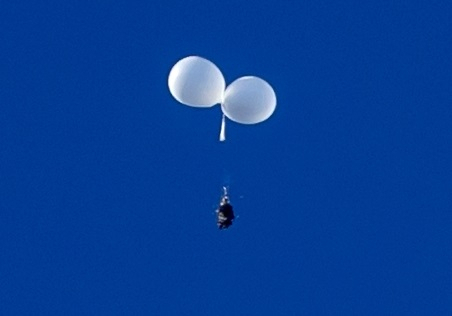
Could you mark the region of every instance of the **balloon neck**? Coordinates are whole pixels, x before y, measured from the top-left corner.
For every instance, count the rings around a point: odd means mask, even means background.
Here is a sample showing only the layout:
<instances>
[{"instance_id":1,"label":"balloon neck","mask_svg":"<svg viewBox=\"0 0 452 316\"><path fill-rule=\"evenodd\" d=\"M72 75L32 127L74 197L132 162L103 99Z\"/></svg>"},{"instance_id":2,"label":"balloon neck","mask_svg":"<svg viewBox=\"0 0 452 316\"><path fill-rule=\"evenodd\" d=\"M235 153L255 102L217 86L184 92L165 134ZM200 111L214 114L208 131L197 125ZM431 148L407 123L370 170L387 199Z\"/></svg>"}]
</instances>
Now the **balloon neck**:
<instances>
[{"instance_id":1,"label":"balloon neck","mask_svg":"<svg viewBox=\"0 0 452 316\"><path fill-rule=\"evenodd\" d=\"M226 129L225 125L226 123L225 119L225 115L223 113L222 118L220 133L219 139L221 142L225 141L226 138L225 133L225 127Z\"/></svg>"}]
</instances>

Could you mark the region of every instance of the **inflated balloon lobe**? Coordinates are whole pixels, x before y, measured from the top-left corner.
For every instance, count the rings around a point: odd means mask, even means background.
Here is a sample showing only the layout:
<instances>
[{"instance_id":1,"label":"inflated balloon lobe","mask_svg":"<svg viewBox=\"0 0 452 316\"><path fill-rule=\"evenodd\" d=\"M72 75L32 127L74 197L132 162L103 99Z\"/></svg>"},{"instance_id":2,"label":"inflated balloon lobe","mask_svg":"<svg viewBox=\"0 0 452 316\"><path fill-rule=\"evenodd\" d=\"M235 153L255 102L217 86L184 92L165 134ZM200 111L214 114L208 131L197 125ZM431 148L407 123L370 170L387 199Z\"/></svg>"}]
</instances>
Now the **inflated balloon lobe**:
<instances>
[{"instance_id":1,"label":"inflated balloon lobe","mask_svg":"<svg viewBox=\"0 0 452 316\"><path fill-rule=\"evenodd\" d=\"M222 111L228 118L238 123L247 124L254 124L262 122L269 118L273 113L276 107L276 96L272 87L267 82L260 78L252 76L246 76L236 80L226 88L222 105Z\"/></svg>"},{"instance_id":2,"label":"inflated balloon lobe","mask_svg":"<svg viewBox=\"0 0 452 316\"><path fill-rule=\"evenodd\" d=\"M208 60L198 56L189 56L178 61L171 70L168 79L168 84L170 92L177 101L186 105L196 107L210 107L216 104L221 103L225 87L225 81L223 75L216 65Z\"/></svg>"}]
</instances>

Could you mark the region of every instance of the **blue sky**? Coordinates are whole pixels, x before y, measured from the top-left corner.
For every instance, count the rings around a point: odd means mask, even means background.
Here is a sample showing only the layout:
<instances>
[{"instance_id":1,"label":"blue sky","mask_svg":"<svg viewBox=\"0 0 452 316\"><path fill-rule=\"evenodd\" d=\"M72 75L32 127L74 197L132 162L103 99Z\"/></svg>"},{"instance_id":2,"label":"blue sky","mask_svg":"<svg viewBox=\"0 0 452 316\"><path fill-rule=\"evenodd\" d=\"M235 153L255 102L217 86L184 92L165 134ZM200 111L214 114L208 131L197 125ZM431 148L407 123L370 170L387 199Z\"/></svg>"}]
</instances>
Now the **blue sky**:
<instances>
[{"instance_id":1,"label":"blue sky","mask_svg":"<svg viewBox=\"0 0 452 316\"><path fill-rule=\"evenodd\" d=\"M125 1L10 1L1 4L0 173L0 313L4 315L450 315L452 311L452 175L451 4L447 1L322 1L289 2ZM221 109L196 109L181 105L170 96L166 80L173 64L187 55L201 55L220 67L228 83L243 75L257 75L271 83L278 97L276 113L265 123L249 126L228 122L227 143L218 143ZM224 184L230 185L231 200L239 217L228 231L217 231L214 212Z\"/></svg>"}]
</instances>

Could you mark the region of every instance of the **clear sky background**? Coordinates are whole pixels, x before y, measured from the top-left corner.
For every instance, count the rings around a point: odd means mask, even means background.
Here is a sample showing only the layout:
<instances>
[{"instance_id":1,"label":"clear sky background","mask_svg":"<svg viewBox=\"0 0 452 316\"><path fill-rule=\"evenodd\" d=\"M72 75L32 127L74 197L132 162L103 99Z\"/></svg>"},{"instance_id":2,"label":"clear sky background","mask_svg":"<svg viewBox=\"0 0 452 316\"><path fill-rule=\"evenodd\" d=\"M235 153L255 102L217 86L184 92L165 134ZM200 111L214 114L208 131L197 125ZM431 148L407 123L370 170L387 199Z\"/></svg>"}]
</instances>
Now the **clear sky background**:
<instances>
[{"instance_id":1,"label":"clear sky background","mask_svg":"<svg viewBox=\"0 0 452 316\"><path fill-rule=\"evenodd\" d=\"M0 10L0 315L452 315L452 49L452 6L450 1L323 0L295 1L2 1ZM268 81L275 89L279 103L273 117L261 124L249 126L228 122L226 143L218 142L221 108L197 109L178 104L166 87L169 70L180 59L189 55L200 55L212 61L222 70L228 84L243 75L257 75ZM214 212L224 184L230 185L231 200L239 217L228 231L217 230Z\"/></svg>"}]
</instances>

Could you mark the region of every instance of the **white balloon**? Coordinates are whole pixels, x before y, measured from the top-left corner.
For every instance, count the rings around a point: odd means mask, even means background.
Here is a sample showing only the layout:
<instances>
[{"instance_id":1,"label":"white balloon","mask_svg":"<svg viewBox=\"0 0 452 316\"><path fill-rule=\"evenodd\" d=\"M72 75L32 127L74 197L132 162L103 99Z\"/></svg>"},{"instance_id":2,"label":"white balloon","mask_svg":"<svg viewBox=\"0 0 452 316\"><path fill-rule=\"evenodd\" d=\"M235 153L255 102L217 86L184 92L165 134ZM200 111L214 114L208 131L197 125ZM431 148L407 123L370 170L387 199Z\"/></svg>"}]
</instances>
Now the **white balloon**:
<instances>
[{"instance_id":1,"label":"white balloon","mask_svg":"<svg viewBox=\"0 0 452 316\"><path fill-rule=\"evenodd\" d=\"M196 56L190 56L180 60L174 65L169 74L168 83L169 89L174 98L183 104L195 107L210 107L222 101L225 85L225 81L221 72L215 64L204 58Z\"/></svg>"},{"instance_id":2,"label":"white balloon","mask_svg":"<svg viewBox=\"0 0 452 316\"><path fill-rule=\"evenodd\" d=\"M231 83L226 89L222 105L222 111L228 118L236 122L244 124L254 124L267 120L273 113L276 106L276 96L274 90L267 82L260 78L252 76L246 76L238 79Z\"/></svg>"}]
</instances>

